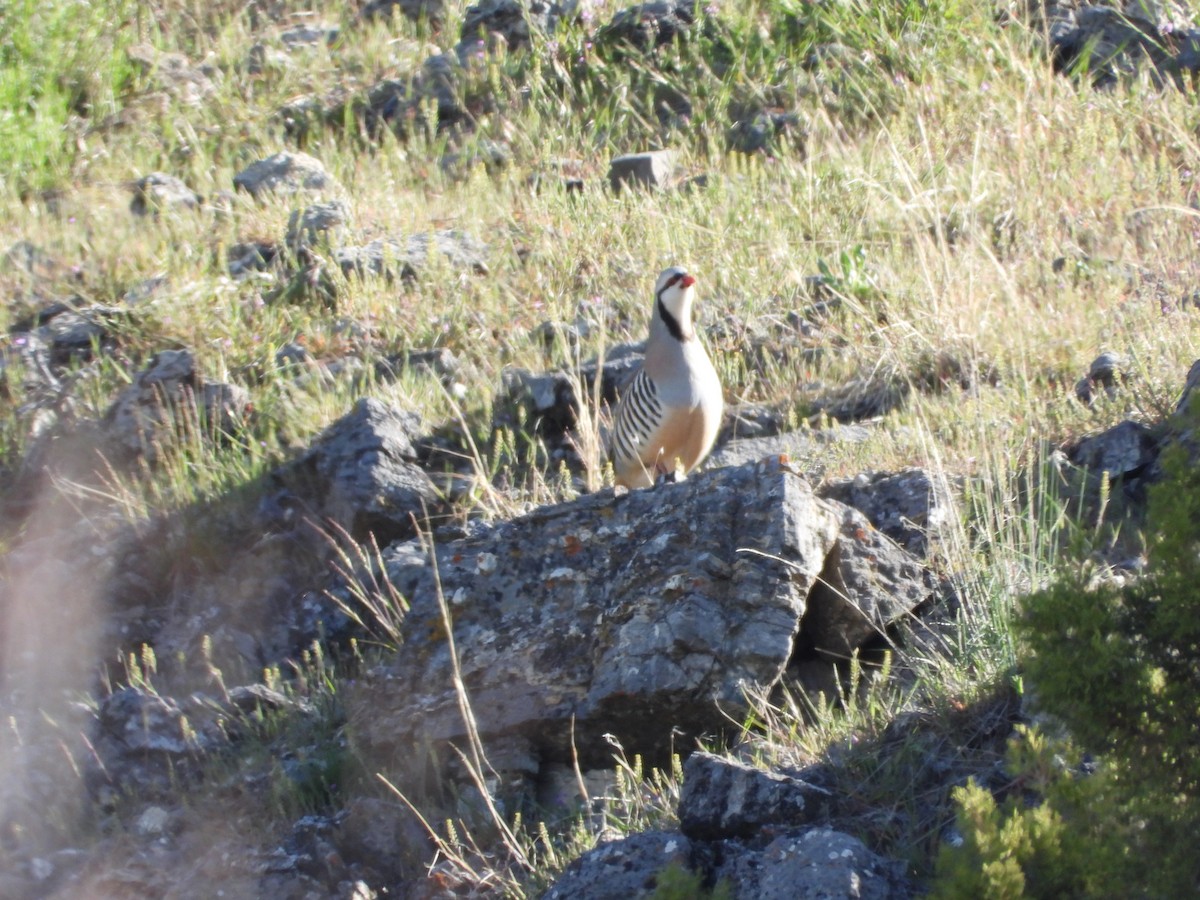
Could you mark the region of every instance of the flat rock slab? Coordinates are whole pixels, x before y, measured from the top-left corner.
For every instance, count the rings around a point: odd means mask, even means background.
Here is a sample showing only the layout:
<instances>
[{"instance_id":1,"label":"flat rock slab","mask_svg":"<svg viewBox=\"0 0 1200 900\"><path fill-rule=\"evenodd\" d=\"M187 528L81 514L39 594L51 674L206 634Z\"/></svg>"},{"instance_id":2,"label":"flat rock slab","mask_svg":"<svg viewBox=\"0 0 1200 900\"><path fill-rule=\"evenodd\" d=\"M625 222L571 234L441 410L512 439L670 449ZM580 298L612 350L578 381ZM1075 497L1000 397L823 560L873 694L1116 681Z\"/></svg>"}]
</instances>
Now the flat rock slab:
<instances>
[{"instance_id":1,"label":"flat rock slab","mask_svg":"<svg viewBox=\"0 0 1200 900\"><path fill-rule=\"evenodd\" d=\"M807 429L760 437L735 439L718 449L710 458L709 465L716 466L742 465L769 456L785 456L794 461L802 461L820 456L823 448L833 444L862 444L869 438L871 431L864 425L835 425L829 428L817 430Z\"/></svg>"},{"instance_id":2,"label":"flat rock slab","mask_svg":"<svg viewBox=\"0 0 1200 900\"><path fill-rule=\"evenodd\" d=\"M608 176L612 190L617 193L624 187L663 188L668 187L676 171L676 154L671 149L624 155L612 159Z\"/></svg>"},{"instance_id":3,"label":"flat rock slab","mask_svg":"<svg viewBox=\"0 0 1200 900\"><path fill-rule=\"evenodd\" d=\"M682 482L616 496L608 491L541 510L467 538L436 544L436 572L426 548L417 540L391 546L384 555L389 578L411 605L396 663L367 681L356 701L355 721L362 743L389 756L465 737L440 595L446 601L463 681L483 739L516 739L538 760L570 761L573 741L583 768L608 764L612 751L607 734L654 761L745 714L747 692L772 687L789 663L810 595L822 577L841 583L851 561L871 558L888 539L871 531L864 517L839 504L819 499L805 479L774 459L755 464L706 472ZM856 612L856 626L869 635L878 625ZM829 637L813 636L815 646L829 645ZM832 608L822 619L840 619Z\"/></svg>"}]
</instances>

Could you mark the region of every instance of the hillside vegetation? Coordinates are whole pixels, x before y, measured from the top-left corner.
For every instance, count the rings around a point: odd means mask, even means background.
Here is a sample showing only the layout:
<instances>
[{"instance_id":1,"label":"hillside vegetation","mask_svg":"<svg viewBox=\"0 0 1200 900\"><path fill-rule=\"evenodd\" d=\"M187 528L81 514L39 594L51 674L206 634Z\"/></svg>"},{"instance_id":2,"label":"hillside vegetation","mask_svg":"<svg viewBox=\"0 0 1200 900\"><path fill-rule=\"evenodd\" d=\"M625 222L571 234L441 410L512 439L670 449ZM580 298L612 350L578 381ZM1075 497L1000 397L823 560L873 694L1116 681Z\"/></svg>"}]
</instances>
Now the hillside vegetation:
<instances>
[{"instance_id":1,"label":"hillside vegetation","mask_svg":"<svg viewBox=\"0 0 1200 900\"><path fill-rule=\"evenodd\" d=\"M467 2L416 18L281 2L15 3L0 8L0 406L0 547L6 555L0 625L0 702L14 785L0 800L0 893L41 890L32 859L67 872L72 847L113 897L145 834L139 796L97 796L72 748L104 697L128 684L168 694L183 685L267 683L298 706L257 714L238 756L205 761L203 776L179 775L177 805L208 825L177 841L156 896L209 896L211 846L275 848L304 814L327 814L392 792L358 761L339 706L344 685L387 653L386 610L364 630L376 639L256 665L216 644L166 659L149 633L114 634L88 587L121 565L115 534L157 534L154 592L165 610L195 584L218 585L229 559L250 545L270 474L366 395L416 413L456 465L445 519L498 521L611 484L587 416L566 456L508 409L505 370L568 367L644 337L653 278L667 265L684 264L697 278L699 321L731 406L766 406L788 428L821 427L849 409L870 426L864 442L834 443L812 463L828 477L920 467L959 489L961 518L943 525L932 563L954 588L935 633L880 661L848 661L832 694L767 697L742 734L764 761L831 764L862 810L847 824L876 851L903 861L915 886L1020 896L1021 878L977 888L998 812L975 794L956 829L952 789L1004 766L988 716L1027 700L1022 647L1047 648L1013 624L1023 600L1083 556L1099 571L1143 552L1142 520L1106 481L1087 495L1055 466L1061 449L1125 420L1159 424L1173 411L1200 339L1196 262L1200 116L1193 85L1134 66L1101 88L1086 62L1055 72L1040 11L948 0L765 0L697 6L693 28L659 47L635 48L604 31L622 4L589 2L521 47L482 34L447 84L420 75L438 52L456 58ZM533 897L605 830L585 816L548 824L463 813L467 802L431 787L417 805L435 842L444 870L424 888ZM345 243L451 231L486 246L485 265L463 267L433 252L411 279L346 275L326 243L287 247L290 217L314 198L234 192L234 177L252 163L287 149L323 162L345 204ZM250 404L224 429L196 413L171 440L129 462L95 456L85 438L156 353L189 348L202 379L244 387ZM619 756L609 832L670 823L680 775ZM54 302L104 321L60 360L50 389L22 347ZM610 191L608 163L621 154L668 147L678 153L677 187ZM155 171L181 178L197 201L131 213L134 182ZM413 367L383 378L373 362L431 349L451 351L457 363L443 379ZM1116 389L1081 400L1075 386L1103 351L1121 357ZM1053 790L1016 769L1054 770L1036 735L1006 770L1038 800ZM969 860L935 862L941 846L959 841L973 814L981 837L968 835ZM340 542L342 569L369 569L372 547ZM1112 751L1133 771L1138 752L1098 734L1081 750ZM248 245L273 248L275 263L236 268ZM379 85L391 81L401 114L381 116ZM1111 803L1128 821L1157 814L1124 798ZM279 36L300 25L323 37L292 47ZM1161 779L1184 806L1195 784ZM359 583L360 593L392 600L387 585ZM1167 758L1180 746L1170 734L1152 752ZM1061 627L1049 611L1027 621Z\"/></svg>"}]
</instances>

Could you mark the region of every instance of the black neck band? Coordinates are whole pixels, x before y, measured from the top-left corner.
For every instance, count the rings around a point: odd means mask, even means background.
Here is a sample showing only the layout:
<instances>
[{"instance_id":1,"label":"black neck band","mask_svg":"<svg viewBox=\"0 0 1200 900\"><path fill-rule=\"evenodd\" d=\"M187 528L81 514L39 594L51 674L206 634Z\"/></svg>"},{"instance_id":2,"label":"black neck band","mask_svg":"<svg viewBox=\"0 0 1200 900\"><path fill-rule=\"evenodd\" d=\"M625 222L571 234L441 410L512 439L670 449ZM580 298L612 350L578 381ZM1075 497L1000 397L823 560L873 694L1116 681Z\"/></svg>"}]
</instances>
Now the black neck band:
<instances>
[{"instance_id":1,"label":"black neck band","mask_svg":"<svg viewBox=\"0 0 1200 900\"><path fill-rule=\"evenodd\" d=\"M658 313L662 319L672 337L681 342L686 340L683 330L678 320L668 311L660 298L657 302Z\"/></svg>"}]
</instances>

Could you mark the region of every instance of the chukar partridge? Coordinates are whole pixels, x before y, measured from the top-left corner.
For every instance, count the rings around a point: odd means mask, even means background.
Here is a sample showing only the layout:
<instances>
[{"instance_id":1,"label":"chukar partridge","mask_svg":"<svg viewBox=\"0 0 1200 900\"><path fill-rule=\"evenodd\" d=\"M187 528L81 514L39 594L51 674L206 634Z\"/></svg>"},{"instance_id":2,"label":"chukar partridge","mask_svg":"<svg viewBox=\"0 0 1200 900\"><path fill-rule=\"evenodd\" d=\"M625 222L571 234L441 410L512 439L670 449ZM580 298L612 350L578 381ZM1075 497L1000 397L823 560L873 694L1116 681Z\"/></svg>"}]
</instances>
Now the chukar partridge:
<instances>
[{"instance_id":1,"label":"chukar partridge","mask_svg":"<svg viewBox=\"0 0 1200 900\"><path fill-rule=\"evenodd\" d=\"M661 273L655 287L655 300L643 365L627 385L618 405L610 444L616 483L631 488L653 485L659 475L676 473L678 466L686 473L696 467L708 454L716 437L723 413L722 388L715 369L692 324L692 309L695 279L682 268L672 266Z\"/></svg>"}]
</instances>

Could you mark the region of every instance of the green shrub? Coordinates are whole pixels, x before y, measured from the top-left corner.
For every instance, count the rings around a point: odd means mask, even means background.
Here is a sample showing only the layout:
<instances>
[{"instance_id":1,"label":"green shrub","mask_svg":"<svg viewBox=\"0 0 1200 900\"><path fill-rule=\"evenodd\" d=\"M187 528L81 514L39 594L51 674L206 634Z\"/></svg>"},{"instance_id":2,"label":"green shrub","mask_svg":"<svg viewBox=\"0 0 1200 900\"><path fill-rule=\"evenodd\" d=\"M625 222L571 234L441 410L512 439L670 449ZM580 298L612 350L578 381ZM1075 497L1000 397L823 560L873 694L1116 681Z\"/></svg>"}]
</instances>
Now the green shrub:
<instances>
[{"instance_id":1,"label":"green shrub","mask_svg":"<svg viewBox=\"0 0 1200 900\"><path fill-rule=\"evenodd\" d=\"M1164 481L1151 490L1147 519L1148 566L1145 576L1128 585L1088 586L1086 572L1076 572L1028 598L1016 629L1023 645L1023 666L1041 707L1063 723L1071 737L1051 741L1034 731L1023 732L1015 743L1011 769L1021 786L1031 787L1041 805L1027 806L1022 797L1000 804L974 784L957 793L963 847L944 850L939 861L938 895L949 897L975 893L987 897L1159 897L1194 896L1200 883L1194 838L1200 826L1200 639L1200 473L1181 444L1163 453ZM1064 761L1076 745L1097 754L1099 762L1090 774Z\"/></svg>"},{"instance_id":2,"label":"green shrub","mask_svg":"<svg viewBox=\"0 0 1200 900\"><path fill-rule=\"evenodd\" d=\"M135 40L134 17L137 5L127 0L50 5L24 0L0 3L0 99L0 187L8 176L21 179L20 188L43 188L66 176L79 148L66 129L72 117L100 117L115 110L115 100L133 79L133 68L124 51Z\"/></svg>"}]
</instances>

